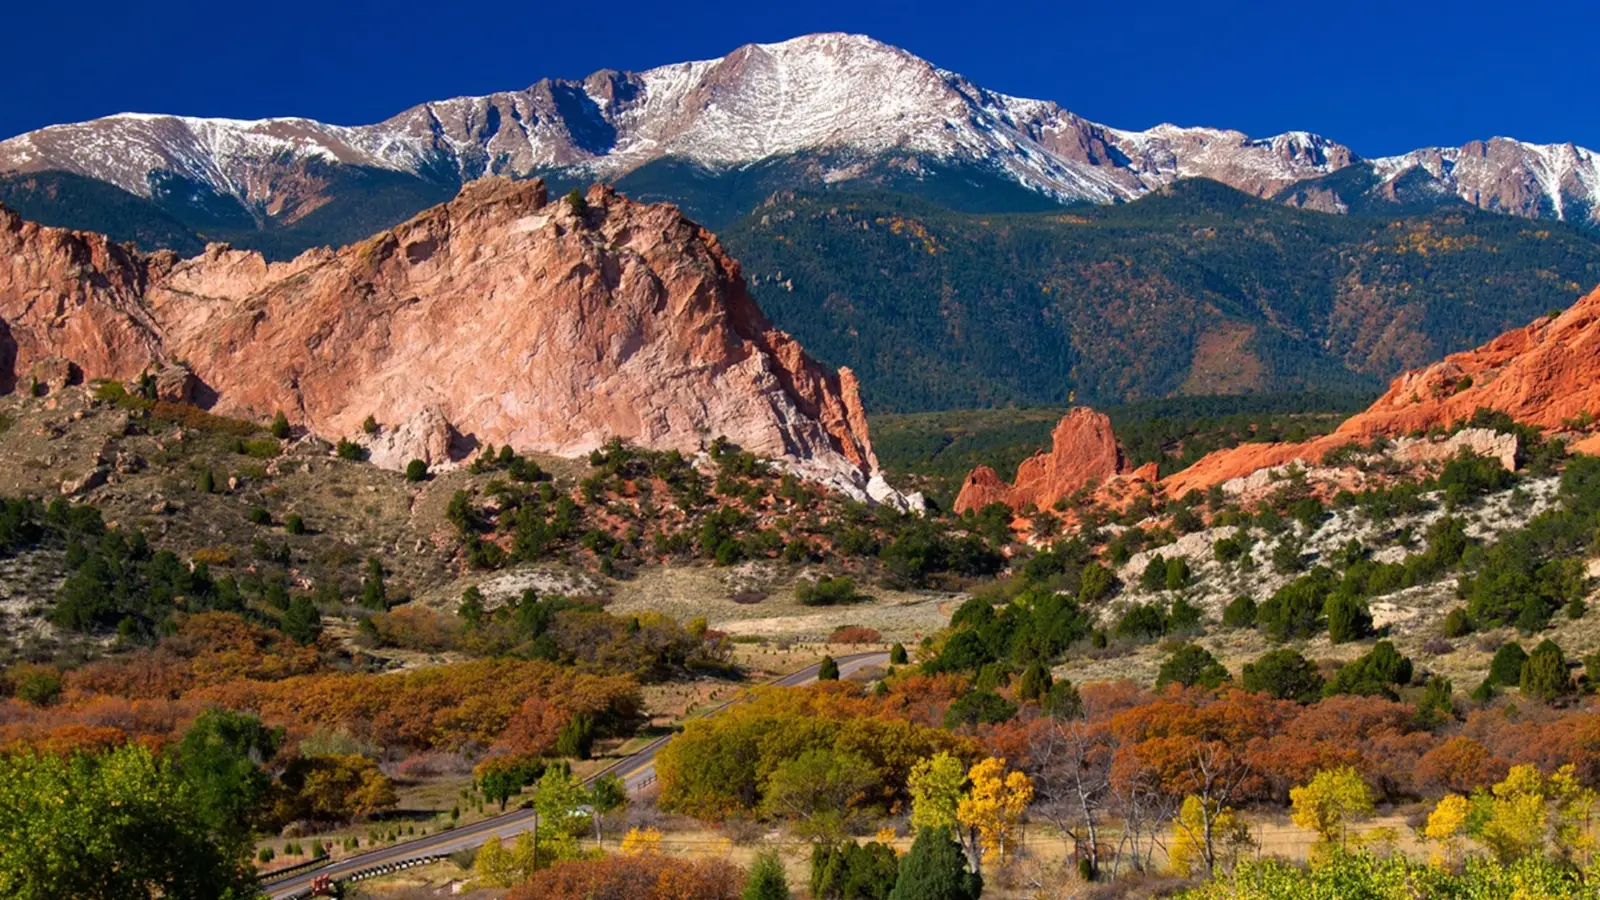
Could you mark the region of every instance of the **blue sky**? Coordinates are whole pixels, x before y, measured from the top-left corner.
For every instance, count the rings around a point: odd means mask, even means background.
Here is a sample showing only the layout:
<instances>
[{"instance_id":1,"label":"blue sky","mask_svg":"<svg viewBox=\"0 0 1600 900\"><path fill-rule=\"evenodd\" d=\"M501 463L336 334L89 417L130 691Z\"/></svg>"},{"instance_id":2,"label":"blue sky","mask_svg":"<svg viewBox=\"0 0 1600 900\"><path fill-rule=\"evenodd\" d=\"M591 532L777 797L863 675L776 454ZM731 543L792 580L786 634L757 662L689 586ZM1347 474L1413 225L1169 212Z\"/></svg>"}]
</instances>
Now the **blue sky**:
<instances>
[{"instance_id":1,"label":"blue sky","mask_svg":"<svg viewBox=\"0 0 1600 900\"><path fill-rule=\"evenodd\" d=\"M424 100L520 88L545 76L579 77L601 67L632 69L723 54L743 43L772 41L816 31L856 31L901 46L993 90L1058 101L1078 114L1119 127L1141 128L1163 122L1236 128L1258 136L1296 128L1323 133L1369 156L1499 135L1600 148L1600 103L1592 47L1600 26L1600 3L1567 0L1295 3L1115 2L848 2L638 3L384 2L201 3L194 0L81 0L71 5L17 2L7 10L6 77L0 80L0 138L48 124L131 110L247 118L296 114L342 124L371 123Z\"/></svg>"}]
</instances>

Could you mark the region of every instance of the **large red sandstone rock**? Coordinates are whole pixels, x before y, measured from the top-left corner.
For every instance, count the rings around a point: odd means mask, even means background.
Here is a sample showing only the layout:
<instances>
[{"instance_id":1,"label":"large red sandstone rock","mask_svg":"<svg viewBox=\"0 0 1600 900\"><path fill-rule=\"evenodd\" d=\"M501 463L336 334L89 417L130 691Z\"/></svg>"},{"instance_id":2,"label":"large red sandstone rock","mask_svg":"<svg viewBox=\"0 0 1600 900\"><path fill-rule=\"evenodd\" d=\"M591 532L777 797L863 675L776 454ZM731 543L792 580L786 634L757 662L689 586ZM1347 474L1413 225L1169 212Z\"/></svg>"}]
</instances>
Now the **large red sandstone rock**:
<instances>
[{"instance_id":1,"label":"large red sandstone rock","mask_svg":"<svg viewBox=\"0 0 1600 900\"><path fill-rule=\"evenodd\" d=\"M179 262L170 253L142 256L99 235L41 227L0 208L0 391L9 391L35 361L56 357L74 362L87 378L127 379L183 361L219 413L263 420L280 411L326 438L355 435L368 415L418 446L382 445L384 459L402 465L409 453L436 463L448 429L479 442L566 455L583 453L617 436L647 447L693 451L718 434L759 455L788 458L808 474L865 491L877 469L853 375L824 369L766 320L747 293L739 268L714 237L669 205L638 205L601 186L589 189L585 213L564 202L549 203L542 183L487 179L468 184L457 198L354 246L308 252L290 262L268 264L260 255L213 244L202 256Z\"/></svg>"},{"instance_id":2,"label":"large red sandstone rock","mask_svg":"<svg viewBox=\"0 0 1600 900\"><path fill-rule=\"evenodd\" d=\"M1027 459L1019 467L1015 484L1008 484L991 468L983 465L969 474L955 502L956 512L975 510L998 501L1019 510L1031 503L1043 510L1087 485L1103 482L1127 470L1108 417L1087 407L1069 410L1052 432L1052 448Z\"/></svg>"},{"instance_id":3,"label":"large red sandstone rock","mask_svg":"<svg viewBox=\"0 0 1600 900\"><path fill-rule=\"evenodd\" d=\"M1300 444L1250 444L1209 454L1188 468L1165 479L1161 484L1170 497L1249 475L1258 470L1297 461L1316 462L1330 449L1377 436L1396 437L1437 426L1448 426L1471 416L1479 407L1504 412L1518 421L1553 429L1585 412L1600 414L1600 289L1594 290L1560 315L1542 318L1525 327L1505 333L1481 347L1451 355L1434 364L1398 376L1373 406L1343 422L1333 434Z\"/></svg>"}]
</instances>

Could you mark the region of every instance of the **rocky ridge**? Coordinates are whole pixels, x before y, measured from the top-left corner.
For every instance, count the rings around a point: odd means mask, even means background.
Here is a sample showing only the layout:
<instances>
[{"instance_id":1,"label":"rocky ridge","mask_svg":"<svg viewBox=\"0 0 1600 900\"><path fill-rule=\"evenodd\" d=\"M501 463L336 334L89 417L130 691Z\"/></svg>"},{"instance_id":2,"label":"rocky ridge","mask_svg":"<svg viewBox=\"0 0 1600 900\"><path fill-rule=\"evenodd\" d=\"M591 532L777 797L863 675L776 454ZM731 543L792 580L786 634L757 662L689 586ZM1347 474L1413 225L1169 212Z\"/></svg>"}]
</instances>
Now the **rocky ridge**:
<instances>
[{"instance_id":1,"label":"rocky ridge","mask_svg":"<svg viewBox=\"0 0 1600 900\"><path fill-rule=\"evenodd\" d=\"M1396 438L1463 421L1480 408L1503 412L1518 421L1556 432L1595 415L1600 406L1600 291L1594 290L1565 311L1503 334L1479 348L1450 355L1439 362L1404 373L1393 380L1386 392L1365 411L1349 418L1330 434L1305 443L1250 444L1215 452L1161 482L1171 496L1236 479L1257 471L1296 462L1317 461L1330 450L1354 443L1367 443L1376 437ZM1576 443L1578 449L1588 449L1593 439ZM1498 450L1486 447L1478 451L1500 456Z\"/></svg>"},{"instance_id":2,"label":"rocky ridge","mask_svg":"<svg viewBox=\"0 0 1600 900\"><path fill-rule=\"evenodd\" d=\"M290 222L313 213L341 188L334 172L356 167L450 185L489 174L524 176L556 170L612 179L658 159L680 159L714 171L816 151L842 155L815 173L820 182L850 180L869 159L888 157L913 174L927 161L973 165L1058 200L1109 203L1135 198L1184 178L1211 178L1264 198L1305 183L1286 201L1334 212L1349 210L1350 191L1322 185L1319 180L1360 163L1371 171L1364 193L1383 199L1420 178L1433 192L1487 209L1534 217L1600 223L1600 167L1591 151L1570 144L1536 145L1503 138L1364 161L1352 148L1306 131L1255 139L1236 131L1165 124L1141 131L1122 130L1083 119L1055 103L997 94L907 52L860 35L814 34L778 43L746 45L719 59L675 64L636 73L602 70L580 80L544 79L524 90L424 103L373 125L344 127L296 117L248 121L131 113L41 129L0 142L0 172L70 172L112 184L135 195L177 204L231 204L259 222Z\"/></svg>"},{"instance_id":3,"label":"rocky ridge","mask_svg":"<svg viewBox=\"0 0 1600 900\"><path fill-rule=\"evenodd\" d=\"M348 248L311 251L283 264L217 244L189 261L166 252L145 256L96 234L41 227L0 209L0 390L47 390L42 373L60 382L103 378L127 381L159 370L157 385L170 399L188 399L219 413L264 421L280 410L312 433L332 438L357 435L369 415L381 426L369 442L374 461L397 467L415 457L438 465L486 443L569 456L588 452L614 436L651 448L695 452L717 436L865 499L906 504L880 477L852 373L827 371L766 320L747 293L738 265L711 235L670 206L637 204L599 186L577 201L548 201L543 183L487 178L468 185L456 199Z\"/></svg>"},{"instance_id":4,"label":"rocky ridge","mask_svg":"<svg viewBox=\"0 0 1600 900\"><path fill-rule=\"evenodd\" d=\"M1135 470L1129 467L1114 435L1109 417L1085 406L1069 410L1053 431L1051 451L1039 453L1021 463L1014 483L1007 484L990 466L980 466L968 475L953 506L958 513L975 512L992 503L1003 503L1018 511L1030 505L1047 510L1057 501L1087 487L1098 487L1123 477L1133 481L1154 482L1156 467L1152 464Z\"/></svg>"},{"instance_id":5,"label":"rocky ridge","mask_svg":"<svg viewBox=\"0 0 1600 900\"><path fill-rule=\"evenodd\" d=\"M1368 409L1349 418L1330 434L1299 443L1248 443L1211 453L1185 469L1160 480L1161 491L1172 498L1220 485L1228 496L1248 498L1267 489L1292 465L1316 468L1330 451L1351 446L1368 447L1379 437L1389 442L1380 455L1407 466L1441 461L1464 450L1499 460L1508 470L1517 467L1520 448L1516 436L1482 428L1467 428L1445 437L1425 435L1470 419L1480 408L1506 414L1516 421L1573 437L1572 448L1586 452L1600 452L1600 435L1579 433L1591 429L1600 408L1600 291L1599 287L1565 311L1503 334L1486 344L1398 376ZM1053 448L1022 463L1015 484L1007 484L991 467L978 467L968 475L955 505L958 511L975 510L999 501L1020 510L1029 503L1044 509L1085 486L1126 474L1107 416L1082 407L1068 412L1052 435ZM1358 488L1365 486L1337 466L1318 473L1317 480Z\"/></svg>"}]
</instances>

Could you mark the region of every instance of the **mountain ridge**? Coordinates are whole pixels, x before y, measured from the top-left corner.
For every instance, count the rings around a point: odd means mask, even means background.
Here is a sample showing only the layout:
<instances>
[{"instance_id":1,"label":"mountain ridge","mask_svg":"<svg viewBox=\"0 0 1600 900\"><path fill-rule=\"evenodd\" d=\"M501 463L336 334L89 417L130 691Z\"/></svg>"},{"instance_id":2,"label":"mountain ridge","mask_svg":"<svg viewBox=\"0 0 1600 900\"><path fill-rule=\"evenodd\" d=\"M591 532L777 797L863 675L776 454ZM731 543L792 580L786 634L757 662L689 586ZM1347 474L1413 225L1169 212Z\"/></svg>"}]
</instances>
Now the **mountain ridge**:
<instances>
[{"instance_id":1,"label":"mountain ridge","mask_svg":"<svg viewBox=\"0 0 1600 900\"><path fill-rule=\"evenodd\" d=\"M65 171L113 184L168 211L223 210L240 225L291 227L344 191L339 170L350 169L418 182L406 190L448 189L486 174L615 180L652 162L677 159L722 172L785 156L818 152L833 156L810 175L820 184L847 181L884 158L912 174L931 164L971 165L1059 202L1117 203L1136 198L1184 178L1209 177L1263 198L1310 183L1299 204L1334 213L1378 199L1402 177L1426 180L1438 194L1508 214L1600 225L1600 164L1591 150L1571 145L1536 145L1500 137L1367 160L1345 145L1305 130L1258 138L1225 129L1163 124L1138 132L1082 119L1058 103L997 93L907 52L864 36L830 33L739 47L726 56L630 72L602 69L582 79L542 79L525 89L421 103L373 125L340 126L294 117L242 120L125 113L86 122L56 125L0 141L0 173ZM1378 179L1357 195L1347 196L1316 182L1354 165L1369 165ZM440 198L420 195L421 209Z\"/></svg>"}]
</instances>

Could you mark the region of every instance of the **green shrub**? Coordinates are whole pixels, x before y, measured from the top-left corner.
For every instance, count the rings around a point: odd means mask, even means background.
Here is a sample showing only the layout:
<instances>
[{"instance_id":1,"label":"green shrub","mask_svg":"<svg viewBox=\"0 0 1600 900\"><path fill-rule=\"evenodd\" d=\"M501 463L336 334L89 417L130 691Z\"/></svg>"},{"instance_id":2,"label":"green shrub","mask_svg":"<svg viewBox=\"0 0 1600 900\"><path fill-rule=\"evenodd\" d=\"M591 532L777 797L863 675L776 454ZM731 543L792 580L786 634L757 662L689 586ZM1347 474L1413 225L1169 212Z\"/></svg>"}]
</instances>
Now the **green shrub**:
<instances>
[{"instance_id":1,"label":"green shrub","mask_svg":"<svg viewBox=\"0 0 1600 900\"><path fill-rule=\"evenodd\" d=\"M1324 682L1315 665L1298 652L1285 648L1265 653L1254 662L1243 665L1241 682L1245 690L1256 693L1266 693L1278 699L1291 700L1302 703L1312 703L1321 698Z\"/></svg>"},{"instance_id":2,"label":"green shrub","mask_svg":"<svg viewBox=\"0 0 1600 900\"><path fill-rule=\"evenodd\" d=\"M428 467L427 463L420 459L412 459L407 465L405 472L405 477L408 482L416 483L426 480L428 476Z\"/></svg>"},{"instance_id":3,"label":"green shrub","mask_svg":"<svg viewBox=\"0 0 1600 900\"><path fill-rule=\"evenodd\" d=\"M1218 539L1213 545L1213 555L1218 562L1226 564L1236 561L1244 555L1246 548L1243 542L1236 536Z\"/></svg>"},{"instance_id":4,"label":"green shrub","mask_svg":"<svg viewBox=\"0 0 1600 900\"><path fill-rule=\"evenodd\" d=\"M1215 689L1230 678L1229 673L1211 653L1197 644L1187 643L1177 648L1161 665L1156 682L1157 689L1169 683L1177 683L1187 687L1198 686Z\"/></svg>"},{"instance_id":5,"label":"green shrub","mask_svg":"<svg viewBox=\"0 0 1600 900\"><path fill-rule=\"evenodd\" d=\"M1519 686L1523 696L1547 702L1551 702L1572 693L1574 689L1563 652L1553 641L1545 640L1528 657L1522 666L1519 678Z\"/></svg>"},{"instance_id":6,"label":"green shrub","mask_svg":"<svg viewBox=\"0 0 1600 900\"><path fill-rule=\"evenodd\" d=\"M1187 560L1182 557L1177 557L1167 561L1164 580L1164 585L1167 590L1172 591L1179 590L1189 585L1191 578L1191 572Z\"/></svg>"},{"instance_id":7,"label":"green shrub","mask_svg":"<svg viewBox=\"0 0 1600 900\"><path fill-rule=\"evenodd\" d=\"M1136 603L1128 607L1115 626L1115 633L1120 637L1139 640L1153 640L1167 634L1167 616L1159 604L1140 604Z\"/></svg>"},{"instance_id":8,"label":"green shrub","mask_svg":"<svg viewBox=\"0 0 1600 900\"><path fill-rule=\"evenodd\" d=\"M1341 667L1333 679L1324 687L1324 695L1331 696L1341 694L1383 696L1393 700L1399 699L1394 686L1408 684L1413 674L1412 661L1407 657L1401 656L1390 641L1380 641L1365 655Z\"/></svg>"},{"instance_id":9,"label":"green shrub","mask_svg":"<svg viewBox=\"0 0 1600 900\"><path fill-rule=\"evenodd\" d=\"M1373 620L1365 602L1341 593L1336 593L1329 596L1325 603L1324 614L1328 622L1328 630L1331 642L1335 644L1344 643L1361 639L1372 633Z\"/></svg>"},{"instance_id":10,"label":"green shrub","mask_svg":"<svg viewBox=\"0 0 1600 900\"><path fill-rule=\"evenodd\" d=\"M824 575L815 581L803 579L796 585L795 594L798 602L807 606L828 606L870 601L871 597L859 592L852 579L845 577L833 577Z\"/></svg>"},{"instance_id":11,"label":"green shrub","mask_svg":"<svg viewBox=\"0 0 1600 900\"><path fill-rule=\"evenodd\" d=\"M1149 560L1140 577L1140 588L1149 591L1157 591L1165 589L1166 585L1168 568L1166 559L1158 553Z\"/></svg>"},{"instance_id":12,"label":"green shrub","mask_svg":"<svg viewBox=\"0 0 1600 900\"><path fill-rule=\"evenodd\" d=\"M1520 681L1522 669L1529 656L1518 642L1509 642L1500 647L1492 659L1486 680L1492 687L1501 687L1517 685Z\"/></svg>"},{"instance_id":13,"label":"green shrub","mask_svg":"<svg viewBox=\"0 0 1600 900\"><path fill-rule=\"evenodd\" d=\"M1222 619L1225 626L1233 628L1252 628L1256 626L1258 612L1257 605L1253 597L1246 595L1241 595L1228 603L1224 610Z\"/></svg>"}]
</instances>

